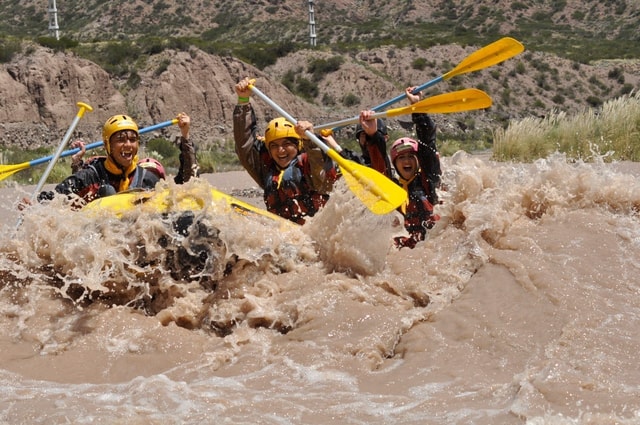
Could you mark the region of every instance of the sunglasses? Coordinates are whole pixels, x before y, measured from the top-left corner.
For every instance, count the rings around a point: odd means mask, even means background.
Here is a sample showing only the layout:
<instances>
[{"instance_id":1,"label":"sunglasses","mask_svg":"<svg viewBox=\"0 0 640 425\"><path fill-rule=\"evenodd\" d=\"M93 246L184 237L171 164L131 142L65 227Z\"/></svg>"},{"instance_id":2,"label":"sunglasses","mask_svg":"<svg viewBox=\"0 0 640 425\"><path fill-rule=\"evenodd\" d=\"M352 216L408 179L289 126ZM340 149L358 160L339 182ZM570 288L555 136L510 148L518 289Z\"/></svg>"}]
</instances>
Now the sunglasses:
<instances>
[{"instance_id":1,"label":"sunglasses","mask_svg":"<svg viewBox=\"0 0 640 425\"><path fill-rule=\"evenodd\" d=\"M123 130L114 134L111 139L114 142L119 143L123 143L129 140L135 143L139 141L139 136L137 132L130 130Z\"/></svg>"}]
</instances>

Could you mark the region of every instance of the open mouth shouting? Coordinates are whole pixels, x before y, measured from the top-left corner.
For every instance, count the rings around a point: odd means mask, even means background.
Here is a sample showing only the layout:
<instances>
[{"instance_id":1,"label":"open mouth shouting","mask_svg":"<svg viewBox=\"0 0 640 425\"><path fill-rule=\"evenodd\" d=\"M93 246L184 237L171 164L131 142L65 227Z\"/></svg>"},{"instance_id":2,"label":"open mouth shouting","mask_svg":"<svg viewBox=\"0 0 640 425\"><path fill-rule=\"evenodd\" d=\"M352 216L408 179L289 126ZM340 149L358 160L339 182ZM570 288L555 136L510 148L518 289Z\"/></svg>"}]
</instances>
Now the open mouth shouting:
<instances>
[{"instance_id":1,"label":"open mouth shouting","mask_svg":"<svg viewBox=\"0 0 640 425\"><path fill-rule=\"evenodd\" d=\"M111 155L115 162L116 162L123 167L129 167L132 163L138 151L138 147L139 137L137 132L129 130L124 130L115 133L112 137L110 142L111 144Z\"/></svg>"}]
</instances>

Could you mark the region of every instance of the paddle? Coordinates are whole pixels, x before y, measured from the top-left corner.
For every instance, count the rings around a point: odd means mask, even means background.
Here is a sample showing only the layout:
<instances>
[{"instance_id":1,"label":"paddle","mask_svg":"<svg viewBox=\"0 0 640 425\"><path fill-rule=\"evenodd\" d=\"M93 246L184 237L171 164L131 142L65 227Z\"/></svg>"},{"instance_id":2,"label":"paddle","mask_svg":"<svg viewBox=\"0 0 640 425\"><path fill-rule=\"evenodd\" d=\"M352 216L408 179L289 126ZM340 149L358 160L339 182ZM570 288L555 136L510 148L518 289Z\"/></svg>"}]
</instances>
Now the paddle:
<instances>
[{"instance_id":1,"label":"paddle","mask_svg":"<svg viewBox=\"0 0 640 425\"><path fill-rule=\"evenodd\" d=\"M10 176L19 171L38 165L49 162L53 159L53 155L49 155L41 158L18 164L10 165L0 165L0 181ZM156 124L139 130L139 134L143 134L175 124L179 121L175 119ZM80 151L80 148L75 148L62 152L59 156L60 158L70 156ZM94 142L85 146L85 149L88 150L100 147L104 145L103 141Z\"/></svg>"},{"instance_id":2,"label":"paddle","mask_svg":"<svg viewBox=\"0 0 640 425\"><path fill-rule=\"evenodd\" d=\"M505 37L484 47L469 55L453 69L446 73L428 82L416 87L412 93L415 94L442 81L456 76L490 67L506 60L524 51L524 46L518 41L509 37ZM406 98L406 92L398 96L372 108L373 111L379 111ZM334 131L338 130L342 126L334 126L330 129ZM319 128L328 128L327 125L322 124Z\"/></svg>"},{"instance_id":3,"label":"paddle","mask_svg":"<svg viewBox=\"0 0 640 425\"><path fill-rule=\"evenodd\" d=\"M82 102L78 102L77 105L79 109L72 123L68 129L46 169L36 187L30 199L33 202L41 191L49 175L58 159L61 155L62 151L68 142L79 121L84 115L86 111L93 112L93 108L89 105ZM23 216L20 216L16 225L16 229L18 229L22 223Z\"/></svg>"},{"instance_id":4,"label":"paddle","mask_svg":"<svg viewBox=\"0 0 640 425\"><path fill-rule=\"evenodd\" d=\"M364 205L375 214L386 214L396 209L406 200L407 194L403 188L393 182L384 175L369 167L358 164L342 157L334 150L329 147L310 131L306 131L305 135L321 149L341 167L342 173L349 188ZM252 84L248 85L252 92L257 95L274 109L282 116L295 125L297 121Z\"/></svg>"},{"instance_id":5,"label":"paddle","mask_svg":"<svg viewBox=\"0 0 640 425\"><path fill-rule=\"evenodd\" d=\"M373 114L370 119L382 117L390 117L407 114L418 113L446 113L459 112L487 108L492 105L492 101L488 94L478 89L471 88L443 94L427 98L409 106L400 108L391 109ZM313 127L315 130L324 130L320 132L324 136L330 135L334 128L341 127L359 122L359 117L354 117Z\"/></svg>"},{"instance_id":6,"label":"paddle","mask_svg":"<svg viewBox=\"0 0 640 425\"><path fill-rule=\"evenodd\" d=\"M439 77L436 78L415 88L412 93L416 94L444 80L447 80L456 76L483 69L497 64L515 56L524 51L524 46L518 41L509 37L504 37L476 51L468 56L453 69ZM371 110L378 111L398 102L406 98L406 94L404 93L375 107Z\"/></svg>"},{"instance_id":7,"label":"paddle","mask_svg":"<svg viewBox=\"0 0 640 425\"><path fill-rule=\"evenodd\" d=\"M37 185L31 198L33 201L41 191L49 175L62 153L62 151L67 144L80 119L84 116L85 111L93 112L93 108L89 105L78 101L77 105L79 109L71 125L68 129L46 169Z\"/></svg>"}]
</instances>

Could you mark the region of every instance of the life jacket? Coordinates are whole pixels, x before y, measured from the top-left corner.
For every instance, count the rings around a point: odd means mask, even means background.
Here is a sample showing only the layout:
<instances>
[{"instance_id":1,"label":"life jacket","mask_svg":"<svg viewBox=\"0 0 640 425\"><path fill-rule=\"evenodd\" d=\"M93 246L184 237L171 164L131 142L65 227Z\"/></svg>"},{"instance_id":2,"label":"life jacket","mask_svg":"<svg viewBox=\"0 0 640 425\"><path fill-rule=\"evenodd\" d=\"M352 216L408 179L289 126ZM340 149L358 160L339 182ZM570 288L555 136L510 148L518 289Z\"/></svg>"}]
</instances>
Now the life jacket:
<instances>
[{"instance_id":1,"label":"life jacket","mask_svg":"<svg viewBox=\"0 0 640 425\"><path fill-rule=\"evenodd\" d=\"M305 164L306 156L298 155L283 171L272 167L271 171L266 177L264 183L264 200L268 211L299 224L304 224L306 216L313 216L321 207L325 205L329 198L329 194L323 194L313 189L308 181L309 177L305 175Z\"/></svg>"},{"instance_id":2,"label":"life jacket","mask_svg":"<svg viewBox=\"0 0 640 425\"><path fill-rule=\"evenodd\" d=\"M431 191L429 181L421 171L409 181L400 180L401 185L404 187L408 194L407 203L399 207L398 211L402 213L404 217L404 226L411 238L395 238L396 245L414 248L416 242L421 241L425 239L427 230L432 228L440 218L439 216L434 214L434 204L435 200L431 198L433 191Z\"/></svg>"},{"instance_id":3,"label":"life jacket","mask_svg":"<svg viewBox=\"0 0 640 425\"><path fill-rule=\"evenodd\" d=\"M91 179L92 181L76 193L87 202L91 201L98 198L111 195L117 193L117 187L119 187L121 176L115 175L109 172L105 166L105 161L106 157L93 157L88 160L83 168L89 169L94 172L98 179ZM141 166L138 164L134 170L125 178L129 179L129 189L141 188L149 190L155 188L156 183L161 180L161 176L153 169Z\"/></svg>"}]
</instances>

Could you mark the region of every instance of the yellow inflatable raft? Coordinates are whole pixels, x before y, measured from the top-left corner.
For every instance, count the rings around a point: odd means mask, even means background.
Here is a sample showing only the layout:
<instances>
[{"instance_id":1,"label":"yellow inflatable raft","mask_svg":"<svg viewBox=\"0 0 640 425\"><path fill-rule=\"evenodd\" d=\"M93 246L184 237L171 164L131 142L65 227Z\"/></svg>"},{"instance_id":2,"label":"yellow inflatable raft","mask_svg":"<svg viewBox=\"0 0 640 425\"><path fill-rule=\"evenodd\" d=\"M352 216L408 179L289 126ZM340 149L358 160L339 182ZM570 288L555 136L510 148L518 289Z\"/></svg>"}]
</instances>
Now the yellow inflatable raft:
<instances>
[{"instance_id":1,"label":"yellow inflatable raft","mask_svg":"<svg viewBox=\"0 0 640 425\"><path fill-rule=\"evenodd\" d=\"M84 206L83 211L109 211L120 217L126 213L133 210L155 213L165 213L190 210L192 211L201 210L208 206L217 210L221 208L227 210L219 212L232 212L244 215L254 215L267 218L280 223L287 223L295 225L295 223L255 206L212 188L176 186L153 191L143 190L132 190L97 199Z\"/></svg>"}]
</instances>

